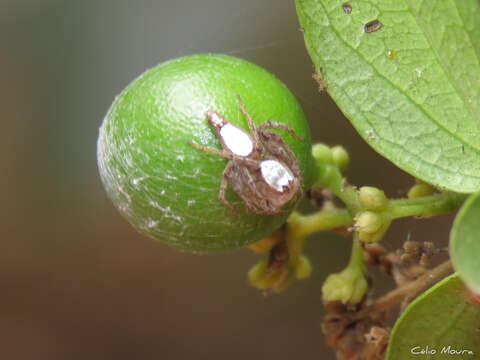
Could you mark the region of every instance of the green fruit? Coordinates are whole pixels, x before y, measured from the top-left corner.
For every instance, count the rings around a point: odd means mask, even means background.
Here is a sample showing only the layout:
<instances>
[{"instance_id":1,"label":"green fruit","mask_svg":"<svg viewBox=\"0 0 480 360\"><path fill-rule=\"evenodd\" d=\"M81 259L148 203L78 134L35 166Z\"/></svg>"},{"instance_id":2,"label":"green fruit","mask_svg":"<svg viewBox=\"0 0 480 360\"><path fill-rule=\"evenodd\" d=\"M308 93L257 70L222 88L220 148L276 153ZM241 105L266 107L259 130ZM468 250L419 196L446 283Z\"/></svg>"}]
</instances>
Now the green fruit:
<instances>
[{"instance_id":1,"label":"green fruit","mask_svg":"<svg viewBox=\"0 0 480 360\"><path fill-rule=\"evenodd\" d=\"M188 143L193 142L221 150L221 144L205 118L206 110L214 110L234 124L248 130L247 122L240 111L237 95L241 96L246 108L257 125L269 120L285 123L304 139L298 141L282 130L277 131L296 155L302 171L303 191L310 185L311 145L309 129L300 105L283 83L262 68L240 59L222 55L204 54L184 57L163 63L143 74L129 85L115 100L108 112L100 129L97 153L99 171L108 195L124 217L139 231L159 241L176 248L195 252L209 252L246 246L270 234L284 223L295 204L289 204L280 215L259 215L251 212L230 186L226 197L238 211L238 217L218 199L219 189L227 159L198 150Z\"/></svg>"}]
</instances>

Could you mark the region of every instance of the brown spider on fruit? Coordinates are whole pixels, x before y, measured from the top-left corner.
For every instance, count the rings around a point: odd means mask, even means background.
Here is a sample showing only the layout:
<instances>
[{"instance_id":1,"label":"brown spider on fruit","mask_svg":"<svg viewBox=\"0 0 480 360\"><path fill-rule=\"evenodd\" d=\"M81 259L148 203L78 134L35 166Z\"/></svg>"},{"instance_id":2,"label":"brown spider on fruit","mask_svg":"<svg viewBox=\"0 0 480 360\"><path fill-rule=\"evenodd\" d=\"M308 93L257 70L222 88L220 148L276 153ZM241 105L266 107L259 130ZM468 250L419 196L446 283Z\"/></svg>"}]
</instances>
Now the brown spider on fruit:
<instances>
[{"instance_id":1,"label":"brown spider on fruit","mask_svg":"<svg viewBox=\"0 0 480 360\"><path fill-rule=\"evenodd\" d=\"M268 214L273 215L282 212L282 207L293 199L297 198L301 192L301 174L298 162L294 154L278 133L264 130L269 129L283 129L296 139L302 140L291 128L284 124L268 121L256 127L252 119L246 110L239 95L238 99L240 108L247 121L251 135L231 123L214 111L207 111L206 116L210 124L215 131L222 145L222 150L208 147L191 142L190 144L200 150L227 158L229 161L225 167L219 193L219 199L236 214L236 210L226 198L227 183L230 183L233 189L242 199L250 210L258 214Z\"/></svg>"}]
</instances>

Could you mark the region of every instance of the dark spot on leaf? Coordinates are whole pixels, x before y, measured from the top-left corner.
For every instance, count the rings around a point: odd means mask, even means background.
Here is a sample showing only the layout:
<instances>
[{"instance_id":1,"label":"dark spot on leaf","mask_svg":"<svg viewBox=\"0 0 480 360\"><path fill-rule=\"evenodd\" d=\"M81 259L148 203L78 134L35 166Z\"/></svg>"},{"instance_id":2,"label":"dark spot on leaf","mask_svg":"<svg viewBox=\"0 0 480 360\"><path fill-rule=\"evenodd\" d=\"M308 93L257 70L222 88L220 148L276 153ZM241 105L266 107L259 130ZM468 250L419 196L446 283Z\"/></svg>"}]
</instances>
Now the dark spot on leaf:
<instances>
[{"instance_id":1,"label":"dark spot on leaf","mask_svg":"<svg viewBox=\"0 0 480 360\"><path fill-rule=\"evenodd\" d=\"M312 76L313 78L317 83L319 87L319 91L322 92L326 90L328 86L327 82L322 73L322 69L320 69L320 71L313 74Z\"/></svg>"},{"instance_id":2,"label":"dark spot on leaf","mask_svg":"<svg viewBox=\"0 0 480 360\"><path fill-rule=\"evenodd\" d=\"M377 31L381 28L383 24L377 19L376 19L369 22L364 25L364 29L366 33L371 33Z\"/></svg>"},{"instance_id":3,"label":"dark spot on leaf","mask_svg":"<svg viewBox=\"0 0 480 360\"><path fill-rule=\"evenodd\" d=\"M350 4L346 3L345 2L342 6L343 10L346 14L350 14L352 11L352 6Z\"/></svg>"}]
</instances>

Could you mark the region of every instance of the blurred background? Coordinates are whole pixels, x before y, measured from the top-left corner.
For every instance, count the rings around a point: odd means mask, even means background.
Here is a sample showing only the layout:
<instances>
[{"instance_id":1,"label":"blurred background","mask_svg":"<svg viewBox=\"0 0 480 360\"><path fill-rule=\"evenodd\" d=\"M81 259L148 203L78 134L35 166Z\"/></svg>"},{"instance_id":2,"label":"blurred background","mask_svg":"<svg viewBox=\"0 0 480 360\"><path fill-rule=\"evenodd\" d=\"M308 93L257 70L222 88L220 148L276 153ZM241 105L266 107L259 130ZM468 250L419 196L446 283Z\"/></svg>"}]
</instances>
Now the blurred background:
<instances>
[{"instance_id":1,"label":"blurred background","mask_svg":"<svg viewBox=\"0 0 480 360\"><path fill-rule=\"evenodd\" d=\"M334 354L324 343L320 325L323 313L320 294L321 284L327 275L344 267L349 256L350 239L330 233L319 234L309 240L306 249L314 268L312 278L295 283L285 294L265 296L247 285L246 271L261 258L246 250L206 256L192 255L175 251L138 234L119 215L106 197L98 175L96 160L96 139L102 119L113 99L126 85L146 69L171 58L202 52L226 53L246 59L266 68L286 83L302 104L311 125L314 140L332 145L342 144L349 150L352 160L347 176L352 184L382 186L391 197L404 195L414 180L370 149L357 134L325 92L321 94L312 78L313 67L303 44L293 1L263 0L137 0L62 1L58 0L2 0L0 12L0 37L3 41L0 59L0 187L2 203L0 207L0 359L19 359L210 359L334 359ZM432 240L439 246L446 246L451 216L429 220L410 219L396 222L388 233L384 243L389 250L400 246L410 232L413 240Z\"/></svg>"}]
</instances>

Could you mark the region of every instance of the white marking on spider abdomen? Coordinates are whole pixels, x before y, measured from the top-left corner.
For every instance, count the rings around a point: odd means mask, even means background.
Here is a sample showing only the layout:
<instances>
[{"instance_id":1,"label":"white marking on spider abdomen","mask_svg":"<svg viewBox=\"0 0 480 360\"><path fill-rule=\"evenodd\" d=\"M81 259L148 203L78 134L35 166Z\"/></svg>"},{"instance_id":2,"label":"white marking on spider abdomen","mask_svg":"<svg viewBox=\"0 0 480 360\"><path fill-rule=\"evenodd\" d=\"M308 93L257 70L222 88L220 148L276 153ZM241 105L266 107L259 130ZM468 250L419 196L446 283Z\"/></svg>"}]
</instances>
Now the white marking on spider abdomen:
<instances>
[{"instance_id":1,"label":"white marking on spider abdomen","mask_svg":"<svg viewBox=\"0 0 480 360\"><path fill-rule=\"evenodd\" d=\"M221 127L219 132L225 144L233 154L240 156L246 156L250 155L253 149L253 143L249 135L242 130L231 124L227 122L224 126Z\"/></svg>"},{"instance_id":2,"label":"white marking on spider abdomen","mask_svg":"<svg viewBox=\"0 0 480 360\"><path fill-rule=\"evenodd\" d=\"M275 160L266 160L261 162L260 166L262 175L265 180L265 182L276 190L280 192L284 192L284 187L288 187L290 183L294 181L294 177L291 171L279 162Z\"/></svg>"}]
</instances>

